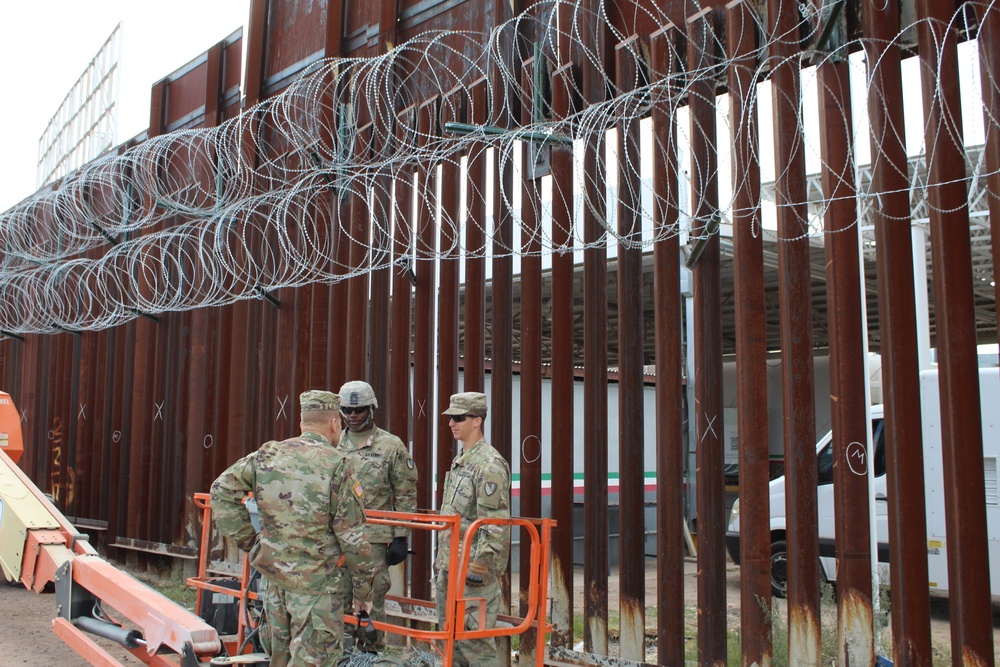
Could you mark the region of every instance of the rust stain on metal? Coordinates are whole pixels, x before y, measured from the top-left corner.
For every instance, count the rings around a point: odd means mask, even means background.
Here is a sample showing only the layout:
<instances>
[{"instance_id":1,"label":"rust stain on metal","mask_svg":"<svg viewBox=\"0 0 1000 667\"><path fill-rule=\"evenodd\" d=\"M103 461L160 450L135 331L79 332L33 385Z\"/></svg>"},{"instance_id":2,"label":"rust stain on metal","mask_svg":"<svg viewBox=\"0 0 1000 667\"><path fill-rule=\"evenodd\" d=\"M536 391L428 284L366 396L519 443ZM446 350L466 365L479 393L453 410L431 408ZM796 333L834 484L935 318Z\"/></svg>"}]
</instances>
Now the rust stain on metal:
<instances>
[{"instance_id":1,"label":"rust stain on metal","mask_svg":"<svg viewBox=\"0 0 1000 667\"><path fill-rule=\"evenodd\" d=\"M807 605L788 605L788 623L789 645L788 654L789 664L804 667L821 665L821 641L819 617L814 613L813 608Z\"/></svg>"},{"instance_id":2,"label":"rust stain on metal","mask_svg":"<svg viewBox=\"0 0 1000 667\"><path fill-rule=\"evenodd\" d=\"M608 656L607 591L607 578L602 581L590 580L585 582L585 633L584 640L585 650L591 653Z\"/></svg>"},{"instance_id":3,"label":"rust stain on metal","mask_svg":"<svg viewBox=\"0 0 1000 667\"><path fill-rule=\"evenodd\" d=\"M573 643L572 604L572 576L567 580L565 573L565 568L559 555L553 549L552 556L552 578L551 595L552 599L551 616L553 627L551 645L570 647ZM572 572L572 564L570 564L569 572Z\"/></svg>"},{"instance_id":4,"label":"rust stain on metal","mask_svg":"<svg viewBox=\"0 0 1000 667\"><path fill-rule=\"evenodd\" d=\"M631 660L641 661L645 655L645 612L642 601L627 599L623 597L620 602L620 644L622 657Z\"/></svg>"},{"instance_id":5,"label":"rust stain on metal","mask_svg":"<svg viewBox=\"0 0 1000 667\"><path fill-rule=\"evenodd\" d=\"M874 640L872 607L870 597L855 590L848 590L841 594L838 601L839 653L840 663L843 667L872 665L874 658L872 650Z\"/></svg>"},{"instance_id":6,"label":"rust stain on metal","mask_svg":"<svg viewBox=\"0 0 1000 667\"><path fill-rule=\"evenodd\" d=\"M986 667L994 664L992 660L988 660L984 658L979 654L970 648L966 648L962 653L962 663L964 667Z\"/></svg>"}]
</instances>

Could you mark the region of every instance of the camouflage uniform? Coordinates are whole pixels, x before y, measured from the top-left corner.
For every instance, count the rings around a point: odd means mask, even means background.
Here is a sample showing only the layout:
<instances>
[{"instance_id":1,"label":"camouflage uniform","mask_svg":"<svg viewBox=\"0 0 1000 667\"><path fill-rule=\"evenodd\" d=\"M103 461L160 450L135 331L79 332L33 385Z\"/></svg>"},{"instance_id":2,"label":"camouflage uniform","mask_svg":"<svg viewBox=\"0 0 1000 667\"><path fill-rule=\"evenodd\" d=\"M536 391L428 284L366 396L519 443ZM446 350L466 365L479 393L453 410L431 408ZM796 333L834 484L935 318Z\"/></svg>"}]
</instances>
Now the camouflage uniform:
<instances>
[{"instance_id":1,"label":"camouflage uniform","mask_svg":"<svg viewBox=\"0 0 1000 667\"><path fill-rule=\"evenodd\" d=\"M359 433L352 433L345 429L342 433L339 448L351 461L364 489L363 503L366 509L385 511L415 512L418 474L415 464L406 447L398 437L373 425L369 430ZM387 545L396 537L407 538L410 532L410 528L367 523L365 531L372 548L375 565L372 600L373 606L371 617L378 622L385 622L385 596L392 585L386 558ZM350 586L351 578L349 573L344 572L344 589Z\"/></svg>"},{"instance_id":2,"label":"camouflage uniform","mask_svg":"<svg viewBox=\"0 0 1000 667\"><path fill-rule=\"evenodd\" d=\"M456 456L446 477L440 514L460 514L462 534L478 518L510 518L510 471L508 462L483 438ZM499 579L506 571L509 558L510 527L493 525L480 528L474 536L469 553L469 570L478 569L482 574L484 584L474 586L462 581L464 598L483 598L486 602L486 628L494 627L503 602ZM453 664L462 666L495 667L499 665L496 638L456 641ZM435 564L436 576L435 580L439 626L443 629L447 601L448 571L450 556L450 533L440 533ZM478 602L471 601L466 604L465 629L478 629ZM463 414L462 409L469 406L460 398L470 394L459 394L452 398L452 407L444 414ZM482 403L482 412L479 416L485 416L485 396L478 394Z\"/></svg>"},{"instance_id":3,"label":"camouflage uniform","mask_svg":"<svg viewBox=\"0 0 1000 667\"><path fill-rule=\"evenodd\" d=\"M282 441L270 441L229 467L212 485L213 514L220 534L233 538L241 549L249 552L251 564L269 580L263 598L272 641L271 666L337 665L342 651L344 602L339 584L339 560L342 554L354 576L354 599L367 601L371 594L371 577L374 570L371 548L364 536L363 489L355 477L352 464L321 434L305 431L301 436ZM310 408L326 410L331 401L339 409L335 393L311 391L300 396L303 412ZM249 491L257 501L261 530L256 534L243 501Z\"/></svg>"}]
</instances>

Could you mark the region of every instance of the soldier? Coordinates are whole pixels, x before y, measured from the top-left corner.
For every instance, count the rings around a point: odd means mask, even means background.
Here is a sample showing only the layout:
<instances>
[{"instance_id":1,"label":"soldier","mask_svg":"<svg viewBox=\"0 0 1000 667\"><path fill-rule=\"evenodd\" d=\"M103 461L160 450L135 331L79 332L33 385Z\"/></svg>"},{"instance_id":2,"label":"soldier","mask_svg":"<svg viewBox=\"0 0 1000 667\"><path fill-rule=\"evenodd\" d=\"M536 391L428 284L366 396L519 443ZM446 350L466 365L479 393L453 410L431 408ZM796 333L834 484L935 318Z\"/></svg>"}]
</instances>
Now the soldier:
<instances>
[{"instance_id":1,"label":"soldier","mask_svg":"<svg viewBox=\"0 0 1000 667\"><path fill-rule=\"evenodd\" d=\"M486 395L476 392L466 392L452 395L449 407L443 414L449 417L449 425L456 440L461 441L461 451L453 460L450 471L446 476L440 514L460 514L462 535L476 518L510 518L510 465L483 437L483 424L487 414ZM498 578L506 571L509 555L510 531L508 526L488 525L478 529L472 540L463 597L486 599L486 628L494 627L503 600ZM456 641L453 664L462 666L497 667L499 662L496 638ZM438 624L443 628L446 608L451 535L441 534L435 563ZM478 602L471 601L466 605L465 629L480 629L478 619Z\"/></svg>"},{"instance_id":2,"label":"soldier","mask_svg":"<svg viewBox=\"0 0 1000 667\"><path fill-rule=\"evenodd\" d=\"M250 554L250 563L268 579L267 592L263 594L264 613L271 632L270 666L336 666L342 654L344 601L338 560L343 556L353 576L353 610L363 617L371 610L371 583L374 570L371 548L364 535L363 489L349 460L331 444L340 438L339 397L331 392L312 390L300 394L301 436L281 441L269 441L231 466L213 483L211 491L213 511L219 532L234 539L239 547ZM251 491L258 505L260 532L255 532L243 500Z\"/></svg>"},{"instance_id":3,"label":"soldier","mask_svg":"<svg viewBox=\"0 0 1000 667\"><path fill-rule=\"evenodd\" d=\"M372 387L364 381L349 381L342 386L339 393L341 411L347 425L340 438L339 449L350 458L364 489L364 509L412 512L416 510L418 472L407 448L399 438L374 424L373 414L378 404ZM367 523L366 536L371 545L376 568L373 583L373 602L372 619L385 622L385 596L391 584L388 568L403 561L408 555L407 540L410 530L406 528ZM379 651L383 646L381 638L374 648ZM346 576L345 588L351 577Z\"/></svg>"}]
</instances>

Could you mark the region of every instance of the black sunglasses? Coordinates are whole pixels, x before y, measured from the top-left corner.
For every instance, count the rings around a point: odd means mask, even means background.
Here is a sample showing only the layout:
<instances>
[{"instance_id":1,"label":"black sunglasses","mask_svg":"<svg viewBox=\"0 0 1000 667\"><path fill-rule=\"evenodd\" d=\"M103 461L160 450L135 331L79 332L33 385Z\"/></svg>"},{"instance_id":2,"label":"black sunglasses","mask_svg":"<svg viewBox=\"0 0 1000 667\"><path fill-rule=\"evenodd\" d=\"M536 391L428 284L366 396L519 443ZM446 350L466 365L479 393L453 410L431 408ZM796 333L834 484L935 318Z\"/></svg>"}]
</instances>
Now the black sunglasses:
<instances>
[{"instance_id":1,"label":"black sunglasses","mask_svg":"<svg viewBox=\"0 0 1000 667\"><path fill-rule=\"evenodd\" d=\"M456 423L460 423L465 421L469 417L475 418L477 415L463 414L458 415L449 415L449 418Z\"/></svg>"},{"instance_id":2,"label":"black sunglasses","mask_svg":"<svg viewBox=\"0 0 1000 667\"><path fill-rule=\"evenodd\" d=\"M345 415L356 414L360 414L368 410L368 406L363 406L359 407L342 407L341 410Z\"/></svg>"}]
</instances>

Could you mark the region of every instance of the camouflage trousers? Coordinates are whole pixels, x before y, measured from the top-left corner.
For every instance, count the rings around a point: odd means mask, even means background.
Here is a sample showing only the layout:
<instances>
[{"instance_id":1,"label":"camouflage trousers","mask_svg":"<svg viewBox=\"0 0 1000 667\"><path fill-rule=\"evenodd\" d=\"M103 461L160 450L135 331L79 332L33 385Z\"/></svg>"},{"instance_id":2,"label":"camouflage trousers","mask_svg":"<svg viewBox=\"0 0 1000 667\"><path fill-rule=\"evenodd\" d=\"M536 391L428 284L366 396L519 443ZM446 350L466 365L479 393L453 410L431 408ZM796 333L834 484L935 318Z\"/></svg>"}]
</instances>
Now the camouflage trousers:
<instances>
[{"instance_id":1,"label":"camouflage trousers","mask_svg":"<svg viewBox=\"0 0 1000 667\"><path fill-rule=\"evenodd\" d=\"M386 622L385 603L385 597L391 586L391 579L386 561L386 556L388 545L384 543L371 543L372 556L375 563L375 570L372 583L372 602L373 606L370 615L373 620L380 622ZM351 577L346 567L341 567L340 571L341 589L343 597L349 607L354 604L353 585ZM376 648L381 651L385 647L384 632L380 632Z\"/></svg>"},{"instance_id":2,"label":"camouflage trousers","mask_svg":"<svg viewBox=\"0 0 1000 667\"><path fill-rule=\"evenodd\" d=\"M338 586L332 586L325 592L318 594L289 592L276 584L262 580L260 594L263 600L264 616L261 626L261 642L265 650L270 656L270 667L335 667L340 660L343 650L343 600Z\"/></svg>"},{"instance_id":3,"label":"camouflage trousers","mask_svg":"<svg viewBox=\"0 0 1000 667\"><path fill-rule=\"evenodd\" d=\"M484 577L484 584L480 586L464 585L463 597L467 599L464 622L465 630L475 630L495 627L502 604L502 597L498 580L491 573ZM497 641L495 637L481 639L456 641L452 665L462 667L499 667L499 662ZM447 600L448 570L442 570L437 573L435 579L436 599L439 630L443 630ZM479 628L479 608L483 601L471 598L485 599L486 611L486 628Z\"/></svg>"}]
</instances>

